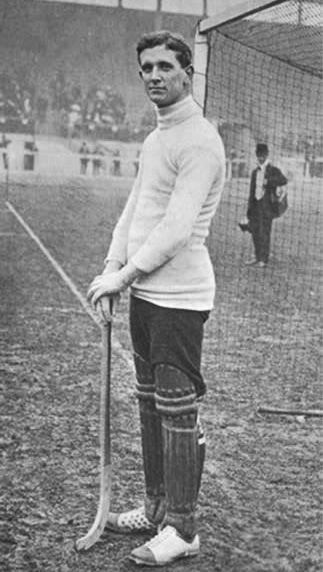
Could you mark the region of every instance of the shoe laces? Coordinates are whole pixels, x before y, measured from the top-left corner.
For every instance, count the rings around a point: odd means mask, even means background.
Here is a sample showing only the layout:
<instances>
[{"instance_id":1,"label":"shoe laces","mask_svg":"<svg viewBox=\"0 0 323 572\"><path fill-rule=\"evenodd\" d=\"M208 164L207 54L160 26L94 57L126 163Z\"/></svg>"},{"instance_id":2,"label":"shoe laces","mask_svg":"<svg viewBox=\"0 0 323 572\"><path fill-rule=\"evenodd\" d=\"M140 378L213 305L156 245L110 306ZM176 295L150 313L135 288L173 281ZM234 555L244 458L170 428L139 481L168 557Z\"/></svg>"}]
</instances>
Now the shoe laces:
<instances>
[{"instance_id":1,"label":"shoe laces","mask_svg":"<svg viewBox=\"0 0 323 572\"><path fill-rule=\"evenodd\" d=\"M174 531L176 533L175 529L172 526L168 525L166 527L161 530L161 532L154 537L149 541L147 542L146 546L149 547L153 547L161 543L165 540L174 535Z\"/></svg>"}]
</instances>

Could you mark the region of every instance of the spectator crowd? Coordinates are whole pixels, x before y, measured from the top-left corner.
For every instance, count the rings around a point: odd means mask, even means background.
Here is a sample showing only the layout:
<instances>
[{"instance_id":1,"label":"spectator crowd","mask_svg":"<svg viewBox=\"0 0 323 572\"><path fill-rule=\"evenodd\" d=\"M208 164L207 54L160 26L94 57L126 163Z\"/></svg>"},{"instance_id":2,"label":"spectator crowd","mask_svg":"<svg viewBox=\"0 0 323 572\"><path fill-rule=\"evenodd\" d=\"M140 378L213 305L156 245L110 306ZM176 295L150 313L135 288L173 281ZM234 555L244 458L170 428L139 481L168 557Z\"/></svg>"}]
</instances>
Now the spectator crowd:
<instances>
[{"instance_id":1,"label":"spectator crowd","mask_svg":"<svg viewBox=\"0 0 323 572\"><path fill-rule=\"evenodd\" d=\"M95 133L95 135L116 134L125 123L126 113L126 106L120 94L119 94L109 86L103 88L95 86L90 88L85 93L80 85L73 84L67 81L63 73L59 73L50 84L50 89L52 100L52 109L57 111L61 118L61 127L63 135L71 137Z\"/></svg>"},{"instance_id":2,"label":"spectator crowd","mask_svg":"<svg viewBox=\"0 0 323 572\"><path fill-rule=\"evenodd\" d=\"M86 91L80 86L72 83L66 79L64 73L58 73L49 84L47 89L36 93L35 87L25 77L23 73L19 75L13 72L2 72L0 76L0 131L33 131L35 122L39 125L45 123L48 119L48 112L52 112L55 117L55 127L59 126L60 135L74 137L89 134L107 136L112 134L117 135L120 130L124 129L126 121L126 107L122 97L109 86L103 88L95 86L90 88Z\"/></svg>"},{"instance_id":3,"label":"spectator crowd","mask_svg":"<svg viewBox=\"0 0 323 572\"><path fill-rule=\"evenodd\" d=\"M31 129L33 118L33 90L25 78L20 78L14 74L0 73L0 129L3 131L15 130L19 125L25 130Z\"/></svg>"},{"instance_id":4,"label":"spectator crowd","mask_svg":"<svg viewBox=\"0 0 323 572\"><path fill-rule=\"evenodd\" d=\"M149 131L154 128L155 123L150 114L144 113L141 122L135 125L131 124L127 116L125 103L121 95L109 85L104 86L94 85L86 89L80 84L73 82L62 72L58 72L47 85L40 86L24 73L8 70L0 72L0 132L16 132L31 133L40 132L44 126L44 132L71 138L81 138L89 136L94 138L115 139L126 141L142 141Z\"/></svg>"},{"instance_id":5,"label":"spectator crowd","mask_svg":"<svg viewBox=\"0 0 323 572\"><path fill-rule=\"evenodd\" d=\"M125 103L121 95L109 85L104 87L96 85L86 89L79 83L75 83L62 72L58 72L46 86L35 86L33 80L23 72L5 70L0 73L0 133L19 132L33 134L45 126L45 133L78 139L89 138L93 140L106 139L141 142L155 126L155 115L147 110L136 125L130 124L127 116ZM281 145L283 152L292 155L304 156L303 176L312 177L318 174L318 164L321 176L321 159L323 155L323 136L318 139L310 134L299 134L288 132L282 136ZM230 124L218 126L226 147L227 159L227 178L246 177L246 162L243 151L238 151L232 147L232 142L226 131L231 130L236 126Z\"/></svg>"}]
</instances>

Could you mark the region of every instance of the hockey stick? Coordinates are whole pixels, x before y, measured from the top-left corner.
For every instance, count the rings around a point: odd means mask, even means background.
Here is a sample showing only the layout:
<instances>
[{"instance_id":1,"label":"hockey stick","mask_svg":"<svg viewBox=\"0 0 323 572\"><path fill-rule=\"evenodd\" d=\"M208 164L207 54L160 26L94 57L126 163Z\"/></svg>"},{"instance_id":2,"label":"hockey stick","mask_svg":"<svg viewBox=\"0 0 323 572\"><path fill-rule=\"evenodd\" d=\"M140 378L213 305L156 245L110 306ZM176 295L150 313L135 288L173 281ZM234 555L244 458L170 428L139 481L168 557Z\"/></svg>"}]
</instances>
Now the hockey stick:
<instances>
[{"instance_id":1,"label":"hockey stick","mask_svg":"<svg viewBox=\"0 0 323 572\"><path fill-rule=\"evenodd\" d=\"M282 415L302 416L307 417L323 417L323 410L317 410L295 409L285 409L263 406L258 408L257 413L264 413Z\"/></svg>"},{"instance_id":2,"label":"hockey stick","mask_svg":"<svg viewBox=\"0 0 323 572\"><path fill-rule=\"evenodd\" d=\"M77 550L87 550L97 542L104 530L109 513L111 494L112 473L111 458L111 442L110 419L110 396L111 374L111 344L112 322L108 321L102 325L102 344L101 367L101 384L100 407L100 498L96 516L93 525L85 536L76 541L76 546ZM110 309L112 315L112 302L110 299Z\"/></svg>"}]
</instances>

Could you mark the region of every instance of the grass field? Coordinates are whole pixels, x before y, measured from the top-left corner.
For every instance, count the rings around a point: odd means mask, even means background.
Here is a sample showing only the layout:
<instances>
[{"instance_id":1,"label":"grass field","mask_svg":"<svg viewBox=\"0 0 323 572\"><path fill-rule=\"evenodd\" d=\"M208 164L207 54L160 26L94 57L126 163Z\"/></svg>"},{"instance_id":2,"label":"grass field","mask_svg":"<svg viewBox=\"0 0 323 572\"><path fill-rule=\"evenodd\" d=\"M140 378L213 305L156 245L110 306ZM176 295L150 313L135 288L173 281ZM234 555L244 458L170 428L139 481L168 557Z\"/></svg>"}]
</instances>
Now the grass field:
<instances>
[{"instance_id":1,"label":"grass field","mask_svg":"<svg viewBox=\"0 0 323 572\"><path fill-rule=\"evenodd\" d=\"M263 404L317 410L323 405L320 372L321 336L321 263L320 184L307 183L290 195L290 209L274 226L272 259L266 271L245 267L241 261L251 253L250 238L241 234L236 224L245 211L246 182L229 184L211 230L209 243L218 283L216 306L206 327L203 369L209 390L202 407L208 450L199 504L202 551L197 559L167 567L162 570L213 572L319 572L322 568L322 467L321 458L322 426L318 418L259 415L256 407ZM141 541L136 537L107 534L90 553L80 554L74 551L74 541L85 533L94 518L98 496L98 425L100 350L100 331L8 208L4 182L0 187L1 378L3 421L1 438L3 479L4 486L0 503L1 519L0 543L3 572L120 572L139 569L127 560L128 552ZM99 273L113 227L129 192L129 182L88 178L48 178L24 174L10 182L9 200L83 294L94 275ZM113 467L113 509L135 506L143 494L139 431L127 320L127 296L123 297L114 329L112 387Z\"/></svg>"}]
</instances>

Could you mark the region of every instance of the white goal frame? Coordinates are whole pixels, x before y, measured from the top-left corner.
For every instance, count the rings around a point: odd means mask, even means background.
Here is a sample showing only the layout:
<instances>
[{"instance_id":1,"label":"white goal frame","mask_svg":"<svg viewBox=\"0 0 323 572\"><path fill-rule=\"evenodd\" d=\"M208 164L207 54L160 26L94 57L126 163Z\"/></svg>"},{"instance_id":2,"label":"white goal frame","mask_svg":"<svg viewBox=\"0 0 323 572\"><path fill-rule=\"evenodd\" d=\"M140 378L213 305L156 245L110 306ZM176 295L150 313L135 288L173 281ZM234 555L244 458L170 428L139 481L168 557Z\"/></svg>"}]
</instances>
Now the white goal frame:
<instances>
[{"instance_id":1,"label":"white goal frame","mask_svg":"<svg viewBox=\"0 0 323 572\"><path fill-rule=\"evenodd\" d=\"M194 44L194 69L193 90L194 98L200 107L205 110L206 99L207 95L207 76L209 56L209 49L208 32L222 25L259 12L264 10L286 2L286 0L237 0L229 2L226 0L219 0L218 5L218 10L212 17L201 20L196 29Z\"/></svg>"}]
</instances>

